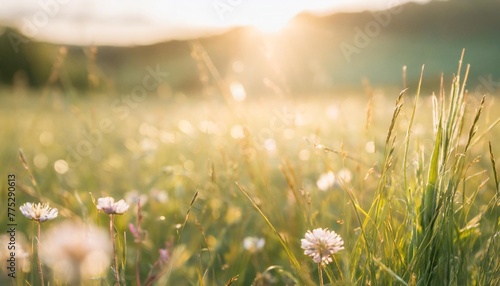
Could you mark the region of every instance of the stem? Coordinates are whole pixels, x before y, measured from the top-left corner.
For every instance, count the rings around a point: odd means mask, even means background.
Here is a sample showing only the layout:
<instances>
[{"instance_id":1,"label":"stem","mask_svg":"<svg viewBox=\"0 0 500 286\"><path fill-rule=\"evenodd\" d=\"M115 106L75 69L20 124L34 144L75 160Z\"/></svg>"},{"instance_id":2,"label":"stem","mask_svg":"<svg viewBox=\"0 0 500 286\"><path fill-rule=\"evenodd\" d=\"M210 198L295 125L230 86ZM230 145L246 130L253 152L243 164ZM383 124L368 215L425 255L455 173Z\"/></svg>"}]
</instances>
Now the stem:
<instances>
[{"instance_id":1,"label":"stem","mask_svg":"<svg viewBox=\"0 0 500 286\"><path fill-rule=\"evenodd\" d=\"M71 280L70 285L82 285L81 272L81 262L74 260L73 259L71 266L73 270L73 274Z\"/></svg>"},{"instance_id":2,"label":"stem","mask_svg":"<svg viewBox=\"0 0 500 286\"><path fill-rule=\"evenodd\" d=\"M140 242L138 243L136 243L137 250L136 263L136 282L138 286L140 286L141 285L140 276L139 264L140 260Z\"/></svg>"},{"instance_id":3,"label":"stem","mask_svg":"<svg viewBox=\"0 0 500 286\"><path fill-rule=\"evenodd\" d=\"M40 235L41 233L41 225L40 221L37 221L37 248L38 254L37 258L38 270L40 275L41 285L44 286L44 279L41 261L40 256L41 237Z\"/></svg>"},{"instance_id":4,"label":"stem","mask_svg":"<svg viewBox=\"0 0 500 286\"><path fill-rule=\"evenodd\" d=\"M323 286L324 285L323 281L322 266L322 262L318 263L318 268L319 278L320 286Z\"/></svg>"},{"instance_id":5,"label":"stem","mask_svg":"<svg viewBox=\"0 0 500 286\"><path fill-rule=\"evenodd\" d=\"M136 266L135 264L136 270L136 280L137 286L141 286L140 269L139 265L140 261L140 250L142 239L142 230L141 226L142 218L141 209L140 198L137 203L137 220L136 225L137 223L137 229L136 229L138 237L134 237L135 239L137 253L136 260Z\"/></svg>"},{"instance_id":6,"label":"stem","mask_svg":"<svg viewBox=\"0 0 500 286\"><path fill-rule=\"evenodd\" d=\"M110 235L112 242L113 248L114 264L115 272L115 281L116 279L115 285L120 285L120 281L118 265L118 259L116 251L116 246L114 236L114 230L113 225L114 215L112 214L110 214Z\"/></svg>"}]
</instances>

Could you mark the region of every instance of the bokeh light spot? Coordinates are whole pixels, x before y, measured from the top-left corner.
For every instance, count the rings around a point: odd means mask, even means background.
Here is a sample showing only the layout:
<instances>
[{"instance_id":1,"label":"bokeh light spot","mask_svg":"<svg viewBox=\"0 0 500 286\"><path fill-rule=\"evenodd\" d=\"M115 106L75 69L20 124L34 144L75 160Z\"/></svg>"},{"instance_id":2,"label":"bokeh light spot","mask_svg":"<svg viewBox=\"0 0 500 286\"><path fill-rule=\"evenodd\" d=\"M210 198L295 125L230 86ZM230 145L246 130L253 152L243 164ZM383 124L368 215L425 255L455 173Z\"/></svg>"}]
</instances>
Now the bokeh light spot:
<instances>
[{"instance_id":1,"label":"bokeh light spot","mask_svg":"<svg viewBox=\"0 0 500 286\"><path fill-rule=\"evenodd\" d=\"M188 135L190 135L192 134L194 130L192 125L189 121L185 120L180 120L178 123L178 127L180 131Z\"/></svg>"},{"instance_id":2,"label":"bokeh light spot","mask_svg":"<svg viewBox=\"0 0 500 286\"><path fill-rule=\"evenodd\" d=\"M233 137L235 139L241 139L245 137L245 135L243 127L239 125L234 125L231 129L230 134L231 132L231 137Z\"/></svg>"},{"instance_id":3,"label":"bokeh light spot","mask_svg":"<svg viewBox=\"0 0 500 286\"><path fill-rule=\"evenodd\" d=\"M365 151L368 153L375 153L375 145L374 141L368 141L365 145Z\"/></svg>"},{"instance_id":4,"label":"bokeh light spot","mask_svg":"<svg viewBox=\"0 0 500 286\"><path fill-rule=\"evenodd\" d=\"M54 141L54 137L52 133L50 132L44 131L46 132L42 132L39 137L39 141L42 145L46 146L50 146L52 145Z\"/></svg>"},{"instance_id":5,"label":"bokeh light spot","mask_svg":"<svg viewBox=\"0 0 500 286\"><path fill-rule=\"evenodd\" d=\"M240 102L245 100L246 96L246 92L242 84L236 81L233 81L230 85L230 90L234 100Z\"/></svg>"},{"instance_id":6,"label":"bokeh light spot","mask_svg":"<svg viewBox=\"0 0 500 286\"><path fill-rule=\"evenodd\" d=\"M41 153L36 155L35 156L33 159L33 163L37 168L41 169L45 168L48 164L48 158L45 154Z\"/></svg>"},{"instance_id":7,"label":"bokeh light spot","mask_svg":"<svg viewBox=\"0 0 500 286\"><path fill-rule=\"evenodd\" d=\"M64 160L60 159L60 160L55 161L54 165L54 169L57 173L62 174L68 173L69 167L68 163Z\"/></svg>"}]
</instances>

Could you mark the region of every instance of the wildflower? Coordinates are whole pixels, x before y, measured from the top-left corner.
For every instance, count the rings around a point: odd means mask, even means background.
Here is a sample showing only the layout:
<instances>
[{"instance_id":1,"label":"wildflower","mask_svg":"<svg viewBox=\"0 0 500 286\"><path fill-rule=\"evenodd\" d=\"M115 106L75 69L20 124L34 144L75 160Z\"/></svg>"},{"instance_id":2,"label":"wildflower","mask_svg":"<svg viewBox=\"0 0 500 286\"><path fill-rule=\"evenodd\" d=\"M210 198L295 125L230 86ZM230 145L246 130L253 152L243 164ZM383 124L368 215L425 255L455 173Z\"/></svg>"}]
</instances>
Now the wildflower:
<instances>
[{"instance_id":1,"label":"wildflower","mask_svg":"<svg viewBox=\"0 0 500 286\"><path fill-rule=\"evenodd\" d=\"M150 190L150 196L158 202L160 203L164 203L168 201L169 197L167 192L165 190L155 189L155 188ZM142 198L141 200L141 205L142 203ZM146 197L147 199L147 196Z\"/></svg>"},{"instance_id":2,"label":"wildflower","mask_svg":"<svg viewBox=\"0 0 500 286\"><path fill-rule=\"evenodd\" d=\"M114 264L115 282L116 284L120 285L120 278L118 264L118 259L116 245L114 237L114 215L117 214L121 215L127 211L130 206L122 199L115 203L114 198L110 197L105 197L103 198L99 198L97 202L97 209L103 211L110 216L110 227L109 227L111 243L113 251Z\"/></svg>"},{"instance_id":3,"label":"wildflower","mask_svg":"<svg viewBox=\"0 0 500 286\"><path fill-rule=\"evenodd\" d=\"M20 208L21 213L30 220L34 220L37 224L37 245L38 251L40 251L41 243L41 223L56 218L58 214L58 211L55 207L54 209L50 208L48 204L44 203L42 204L40 203L36 204L28 203L24 203ZM43 271L40 256L38 256L37 260L37 264L40 277L41 286L45 285Z\"/></svg>"},{"instance_id":4,"label":"wildflower","mask_svg":"<svg viewBox=\"0 0 500 286\"><path fill-rule=\"evenodd\" d=\"M146 285L151 285L156 281L161 278L161 276L165 274L165 268L169 263L172 256L170 249L171 249L173 243L167 242L165 243L166 247L164 248L159 249L159 257L154 263L144 283ZM139 282L138 286L139 284L140 286L140 280Z\"/></svg>"},{"instance_id":5,"label":"wildflower","mask_svg":"<svg viewBox=\"0 0 500 286\"><path fill-rule=\"evenodd\" d=\"M328 172L323 174L322 174L316 183L317 187L322 191L326 191L334 185L336 180L334 173L331 171Z\"/></svg>"},{"instance_id":6,"label":"wildflower","mask_svg":"<svg viewBox=\"0 0 500 286\"><path fill-rule=\"evenodd\" d=\"M123 199L118 201L119 202L114 202L114 198L110 197L105 197L103 198L99 198L97 202L97 209L103 211L107 214L118 214L120 215L124 213L128 210L129 206Z\"/></svg>"},{"instance_id":7,"label":"wildflower","mask_svg":"<svg viewBox=\"0 0 500 286\"><path fill-rule=\"evenodd\" d=\"M148 195L139 193L139 191L135 190L134 190L127 192L125 195L125 202L130 205L135 206L139 205L137 204L139 203L141 207L145 205L148 200Z\"/></svg>"},{"instance_id":8,"label":"wildflower","mask_svg":"<svg viewBox=\"0 0 500 286\"><path fill-rule=\"evenodd\" d=\"M129 229L132 234L134 238L134 242L140 242L142 239L142 231L138 228L135 227L133 223L130 223L129 225Z\"/></svg>"},{"instance_id":9,"label":"wildflower","mask_svg":"<svg viewBox=\"0 0 500 286\"><path fill-rule=\"evenodd\" d=\"M304 254L312 257L314 262L319 264L320 263L327 264L333 261L332 256L335 253L345 248L343 246L344 243L342 239L335 231L331 231L327 229L318 228L311 231L307 231L304 239L301 239L301 248L304 249Z\"/></svg>"},{"instance_id":10,"label":"wildflower","mask_svg":"<svg viewBox=\"0 0 500 286\"><path fill-rule=\"evenodd\" d=\"M248 251L253 253L254 252L260 251L264 246L265 244L265 240L264 238L254 237L245 237L243 241L243 245L244 249Z\"/></svg>"},{"instance_id":11,"label":"wildflower","mask_svg":"<svg viewBox=\"0 0 500 286\"><path fill-rule=\"evenodd\" d=\"M23 204L20 208L21 213L26 217L31 220L33 220L39 222L44 222L48 220L51 220L57 217L58 213L58 212L57 208L51 209L48 204L44 203L36 203L38 204L31 203L27 203Z\"/></svg>"},{"instance_id":12,"label":"wildflower","mask_svg":"<svg viewBox=\"0 0 500 286\"><path fill-rule=\"evenodd\" d=\"M58 277L69 281L73 285L80 285L81 279L101 277L109 267L111 260L112 245L106 232L99 228L84 224L78 221L66 221L52 227L46 232L44 243L40 250L40 256L45 264L52 268Z\"/></svg>"},{"instance_id":13,"label":"wildflower","mask_svg":"<svg viewBox=\"0 0 500 286\"><path fill-rule=\"evenodd\" d=\"M159 249L159 261L163 263L167 263L170 259L171 255L168 249L164 248L166 249Z\"/></svg>"}]
</instances>

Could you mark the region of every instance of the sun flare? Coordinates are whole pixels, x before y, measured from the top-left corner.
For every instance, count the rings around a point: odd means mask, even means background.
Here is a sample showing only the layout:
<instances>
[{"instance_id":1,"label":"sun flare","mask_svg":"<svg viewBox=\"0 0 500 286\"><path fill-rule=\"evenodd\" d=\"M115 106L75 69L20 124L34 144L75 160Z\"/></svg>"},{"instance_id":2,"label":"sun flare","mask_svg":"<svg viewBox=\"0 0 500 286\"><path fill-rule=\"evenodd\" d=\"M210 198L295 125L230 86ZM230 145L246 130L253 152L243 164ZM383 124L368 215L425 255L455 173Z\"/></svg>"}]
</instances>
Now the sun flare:
<instances>
[{"instance_id":1,"label":"sun flare","mask_svg":"<svg viewBox=\"0 0 500 286\"><path fill-rule=\"evenodd\" d=\"M291 19L291 17L285 15L281 15L281 17L277 17L272 19L257 19L250 25L256 28L262 32L268 34L274 34L279 32L283 30L287 25Z\"/></svg>"}]
</instances>

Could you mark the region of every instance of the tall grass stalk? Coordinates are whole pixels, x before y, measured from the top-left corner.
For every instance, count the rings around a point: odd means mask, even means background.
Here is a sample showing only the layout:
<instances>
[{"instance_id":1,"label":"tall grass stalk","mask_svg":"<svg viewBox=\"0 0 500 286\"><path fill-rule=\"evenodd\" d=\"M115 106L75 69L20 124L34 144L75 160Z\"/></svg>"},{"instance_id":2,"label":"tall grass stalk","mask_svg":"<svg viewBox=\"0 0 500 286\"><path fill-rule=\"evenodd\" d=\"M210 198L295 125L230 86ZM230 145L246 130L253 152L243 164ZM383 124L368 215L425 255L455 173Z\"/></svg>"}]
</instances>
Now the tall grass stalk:
<instances>
[{"instance_id":1,"label":"tall grass stalk","mask_svg":"<svg viewBox=\"0 0 500 286\"><path fill-rule=\"evenodd\" d=\"M113 214L110 215L109 231L113 246L114 273L107 281L91 282L105 284L126 284L149 285L274 285L500 285L499 184L493 144L486 146L488 133L499 123L500 118L481 128L486 97L478 98L476 109L470 108L475 99L465 91L469 68L461 62L448 90L442 75L438 94L429 98L423 97L423 67L415 94L407 83L405 67L403 71L403 89L396 97L388 128L379 125L379 99L367 83L366 122L359 123L351 111L359 112L366 100L348 99L331 118L326 115L324 103L336 105L327 99L284 102L305 109L306 120L309 106L314 119L301 126L298 112L282 130L265 119L274 113L270 105L248 101L235 103L224 74L219 71L199 41L190 45L193 57L220 93L226 106L215 113L200 99L184 99L192 112L181 112L179 107L144 102L137 106L132 116L94 148L96 156L89 156L65 174L55 172L48 163L64 154L64 146L79 143L64 135L82 120L59 120L62 113L46 114L49 124L34 119L23 140L17 137L21 132L15 128L7 129L6 138L17 138L30 153L37 153L36 160L18 151L28 186L20 181L19 188L23 195L37 198L41 201L54 200L64 217L93 218L75 213L75 206L85 207L94 196L84 196L82 191L99 187L111 193L133 187L146 192L151 188L165 189L169 198L156 201L152 195L143 210L139 203L135 241L119 238ZM334 256L334 264L316 265L300 251L299 242L303 230L314 226L336 228L344 239L345 249ZM185 121L194 126L202 119L208 119L225 132L200 136L201 126L185 132L175 122ZM59 81L68 93L72 87L59 72L64 62L66 50L62 49L44 94ZM242 239L248 235L266 238L266 248L252 254L242 246ZM43 275L39 258L40 282L33 263L29 268L30 284L58 284L57 276ZM62 143L41 149L33 148L32 142L40 141L38 128L44 129ZM319 173L326 170L337 176L328 190L321 192L313 182ZM169 237L173 240L177 234L176 247L157 259L150 253ZM258 140L268 126L276 147L273 151L263 148ZM350 154L365 138L373 144L373 151ZM141 146L146 136L153 141L166 143L145 152ZM343 180L337 171L340 167L352 171L352 180ZM131 242L136 245L135 263L127 263ZM258 215L245 217L241 212L250 204ZM209 178L203 175L203 167L208 157L211 164ZM106 105L96 110L117 120ZM340 148L313 143L320 140L332 144L342 144ZM190 199L189 207L184 214L179 208ZM310 144L304 144L298 137L304 134ZM92 104L99 102L89 98L82 102ZM344 115L349 124L338 123ZM233 193L234 180L240 193ZM41 243L38 223L37 246ZM45 116L46 109L34 109ZM72 284L81 283L79 275ZM351 126L360 126L358 134ZM15 115L5 108L9 117ZM139 166L127 171L127 166ZM196 190L193 196L186 190ZM267 229L261 230L262 221Z\"/></svg>"},{"instance_id":2,"label":"tall grass stalk","mask_svg":"<svg viewBox=\"0 0 500 286\"><path fill-rule=\"evenodd\" d=\"M385 219L389 214L387 213L388 207L388 190L386 187L390 169L393 164L393 156L396 138L394 135L396 122L404 104L403 96L406 90L402 90L398 96L388 132L386 137L385 144L384 158L383 160L377 190L376 188L375 198L369 210L365 214L365 218L361 224L361 230L362 234L357 241L351 254L351 263L353 270L351 273L351 280L356 283L365 284L377 281L377 263L375 262L377 245L381 245L378 238L383 234L380 232L386 222ZM353 203L356 212L358 215L358 210Z\"/></svg>"},{"instance_id":3,"label":"tall grass stalk","mask_svg":"<svg viewBox=\"0 0 500 286\"><path fill-rule=\"evenodd\" d=\"M279 240L279 241L286 253L292 265L292 266L297 273L298 274L300 274L301 267L297 259L282 236L274 226L258 205L250 196L245 190L239 183L236 183L236 184L243 195L250 201L252 205L257 211L259 213L266 223L272 230Z\"/></svg>"},{"instance_id":4,"label":"tall grass stalk","mask_svg":"<svg viewBox=\"0 0 500 286\"><path fill-rule=\"evenodd\" d=\"M471 276L470 261L481 255L486 261L481 268L488 269L499 260L490 256L492 249L498 248L495 236L487 240L489 244L484 252L472 254L471 249L477 246L478 239L482 234L480 230L481 220L486 214L486 209L473 209L473 203L488 180L479 180L486 173L480 170L470 174L471 170L476 170L480 157L470 155L472 147L478 142L475 137L480 125L480 119L485 101L483 96L472 116L472 122L468 124L466 80L469 72L469 65L462 76L463 52L457 74L453 79L451 90L447 99L443 94L445 88L441 88L439 100L433 97L434 129L434 141L431 152L427 155L422 145L413 146L412 130L417 114L417 107L421 89L423 68L414 103L407 125L406 136L402 147L403 153L402 165L398 161L399 141L396 139L400 113L404 112L403 107L405 89L398 97L385 142L385 149L374 199L368 211L360 211L360 206L355 204L356 199L351 199L356 214L364 216L360 229L361 233L351 253L350 262L351 273L350 282L360 285L374 284L381 285L452 285L472 283ZM411 162L412 152L415 152L415 160ZM497 210L497 205L493 204L491 209ZM498 226L496 222L494 235ZM483 276L484 281L491 282Z\"/></svg>"}]
</instances>

